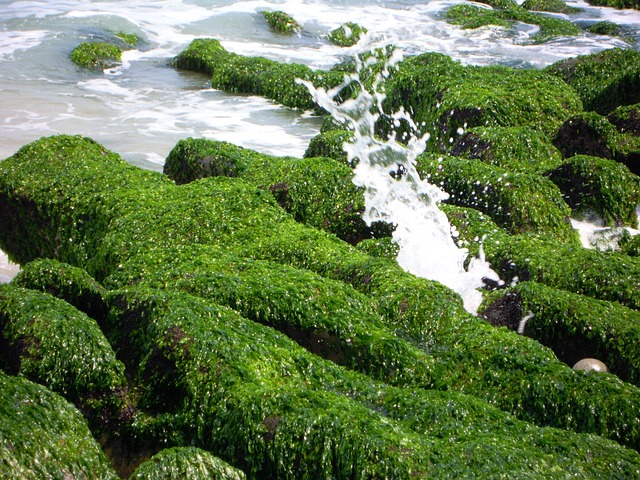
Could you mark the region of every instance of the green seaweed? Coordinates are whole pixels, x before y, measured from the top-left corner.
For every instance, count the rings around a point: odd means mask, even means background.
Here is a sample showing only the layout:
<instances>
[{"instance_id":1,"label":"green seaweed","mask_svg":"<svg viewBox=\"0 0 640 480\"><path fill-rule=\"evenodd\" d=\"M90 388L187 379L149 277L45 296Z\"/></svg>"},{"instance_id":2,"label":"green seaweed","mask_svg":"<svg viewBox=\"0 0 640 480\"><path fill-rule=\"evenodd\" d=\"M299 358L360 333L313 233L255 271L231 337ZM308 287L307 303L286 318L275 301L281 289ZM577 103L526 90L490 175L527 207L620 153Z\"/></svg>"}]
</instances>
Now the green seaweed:
<instances>
[{"instance_id":1,"label":"green seaweed","mask_svg":"<svg viewBox=\"0 0 640 480\"><path fill-rule=\"evenodd\" d=\"M570 292L589 296L597 299L615 302L636 310L640 309L640 259L617 252L607 252L585 249L572 243L562 244L546 239L527 236L512 236L498 243L485 243L487 258L498 270L504 280L508 282L515 277L522 281L534 281Z\"/></svg>"},{"instance_id":2,"label":"green seaweed","mask_svg":"<svg viewBox=\"0 0 640 480\"><path fill-rule=\"evenodd\" d=\"M583 9L569 6L562 0L526 0L520 5L527 10L546 12L570 14L578 13L584 10Z\"/></svg>"},{"instance_id":3,"label":"green seaweed","mask_svg":"<svg viewBox=\"0 0 640 480\"><path fill-rule=\"evenodd\" d=\"M502 8L496 8L490 9L469 4L459 4L448 8L445 12L445 19L450 23L459 25L466 29L473 29L489 25L494 25L508 28L515 22L519 22L536 25L540 27L539 31L531 38L531 43L542 43L561 36L578 36L581 32L579 27L567 20L530 12L524 5L520 6L510 2ZM550 6L548 1L546 6Z\"/></svg>"},{"instance_id":4,"label":"green seaweed","mask_svg":"<svg viewBox=\"0 0 640 480\"><path fill-rule=\"evenodd\" d=\"M553 349L560 359L569 365L573 365L582 358L598 358L606 364L610 371L625 381L638 385L640 381L640 372L638 368L640 356L640 312L620 306L614 302L602 301L556 289L533 282L520 282L515 286L492 297L486 303L486 310L490 310L495 303L508 297L510 303L516 303L520 314L519 320L528 314L533 315L526 323L524 334L533 338Z\"/></svg>"},{"instance_id":5,"label":"green seaweed","mask_svg":"<svg viewBox=\"0 0 640 480\"><path fill-rule=\"evenodd\" d=\"M315 71L305 65L281 63L261 57L246 57L228 52L216 39L196 39L174 59L174 64L177 68L212 74L212 87L231 92L262 95L286 106L307 110L316 108L307 87L298 83L297 79L307 80L317 86L334 87L342 82L343 74L339 72L329 72Z\"/></svg>"},{"instance_id":6,"label":"green seaweed","mask_svg":"<svg viewBox=\"0 0 640 480\"><path fill-rule=\"evenodd\" d=\"M7 478L39 479L46 478L81 478L114 479L118 478L98 444L91 435L84 419L78 410L60 396L43 387L24 378L8 376L0 371L0 451L0 476Z\"/></svg>"},{"instance_id":7,"label":"green seaweed","mask_svg":"<svg viewBox=\"0 0 640 480\"><path fill-rule=\"evenodd\" d=\"M169 154L165 163L164 172L178 183L184 183L208 176L237 176L272 194L279 204L299 222L333 233L349 243L355 243L373 234L361 218L364 207L364 199L362 189L355 186L352 180L353 174L351 168L325 157L302 159L266 155L227 143L203 139L187 139L179 141Z\"/></svg>"},{"instance_id":8,"label":"green seaweed","mask_svg":"<svg viewBox=\"0 0 640 480\"><path fill-rule=\"evenodd\" d=\"M601 158L582 155L578 155L568 159L559 167L551 171L547 175L561 190L564 198L572 209L572 217L584 220L595 220L606 226L620 226L624 225L637 228L638 224L637 206L640 202L640 178L632 174L626 166L617 162Z\"/></svg>"},{"instance_id":9,"label":"green seaweed","mask_svg":"<svg viewBox=\"0 0 640 480\"><path fill-rule=\"evenodd\" d=\"M344 47L349 47L355 45L360 39L363 34L367 33L367 29L354 22L348 22L329 32L327 37L330 42L336 45Z\"/></svg>"},{"instance_id":10,"label":"green seaweed","mask_svg":"<svg viewBox=\"0 0 640 480\"><path fill-rule=\"evenodd\" d=\"M300 32L301 28L296 20L288 14L282 11L263 11L262 14L266 21L272 31L282 34L287 34L289 35Z\"/></svg>"},{"instance_id":11,"label":"green seaweed","mask_svg":"<svg viewBox=\"0 0 640 480\"><path fill-rule=\"evenodd\" d=\"M139 466L129 478L133 480L155 480L159 478L167 479L184 480L210 479L215 480L243 480L247 477L242 472L204 450L193 447L176 447L163 450Z\"/></svg>"},{"instance_id":12,"label":"green seaweed","mask_svg":"<svg viewBox=\"0 0 640 480\"><path fill-rule=\"evenodd\" d=\"M640 77L640 52L630 49L613 48L597 53L559 61L544 69L545 72L555 75L567 82L579 95L586 111L594 111L605 116L619 106L634 104L640 102L640 90L636 88Z\"/></svg>"},{"instance_id":13,"label":"green seaweed","mask_svg":"<svg viewBox=\"0 0 640 480\"><path fill-rule=\"evenodd\" d=\"M461 132L473 127L527 127L551 137L566 119L582 110L582 105L576 93L565 84L542 72L533 70L518 70L495 66L489 67L463 66L444 55L429 53L407 59L397 65L397 71L391 75L386 84L387 99L384 106L386 111L394 112L403 107L407 108L422 134L428 131L431 135L427 147L430 151L448 152Z\"/></svg>"},{"instance_id":14,"label":"green seaweed","mask_svg":"<svg viewBox=\"0 0 640 480\"><path fill-rule=\"evenodd\" d=\"M123 366L116 356L96 322L63 301L41 292L6 285L0 288L0 329L3 347L2 362L8 372L22 375L34 381L41 383L86 411L93 424L101 423L100 417L117 414L121 403L121 390L125 383Z\"/></svg>"},{"instance_id":15,"label":"green seaweed","mask_svg":"<svg viewBox=\"0 0 640 480\"><path fill-rule=\"evenodd\" d=\"M638 449L638 389L611 376L594 378L573 372L538 342L492 326L464 311L460 297L443 285L403 272L392 259L371 257L327 233L295 222L269 194L239 178L217 176L178 186L159 173L139 171L86 138L62 136L39 140L0 164L0 215L42 211L39 225L26 221L0 233L5 244L17 245L5 238L29 230L33 243L51 257L69 256L79 239L90 238L74 261L110 289L110 312L104 332L122 352L140 393L126 435L164 446L198 445L240 468L250 476L291 476L292 464L317 476L339 476L355 468L365 476L407 475L411 472L485 477L502 471L523 435L504 432L501 421L492 421L481 443L474 427L459 426L469 434L457 446L417 433L401 419L412 418L412 403L431 396L476 404L497 419L501 414L486 402L534 423L602 435ZM523 454L522 472L552 463L562 477L565 470L583 475L637 468L634 454L598 437L600 464L588 467L580 459L595 448L582 443L575 457L562 452L563 439L547 443L549 455L540 459L538 447ZM300 329L287 336L275 328L306 327L327 345L340 344L346 368L313 354L293 341ZM406 409L399 411L378 392L388 392L390 397L406 396ZM45 241L53 227L64 234L55 250ZM612 467L609 447L630 460ZM96 217L96 225L79 225L76 219L89 212ZM486 252L495 258L503 246L485 242ZM573 445L586 437L557 433ZM478 222L477 230L490 228L490 222ZM604 272L613 270L601 263L596 267ZM383 384L362 371L394 384ZM419 420L423 426L433 421L431 417ZM562 253L562 246L552 242L552 248ZM234 305L235 311L214 302ZM460 392L479 397L468 400Z\"/></svg>"},{"instance_id":16,"label":"green seaweed","mask_svg":"<svg viewBox=\"0 0 640 480\"><path fill-rule=\"evenodd\" d=\"M498 166L515 173L528 173L541 174L560 165L562 161L560 153L552 144L546 136L528 127L495 127L491 128L477 127L466 131L454 144L450 152L451 155L481 160L486 163Z\"/></svg>"},{"instance_id":17,"label":"green seaweed","mask_svg":"<svg viewBox=\"0 0 640 480\"><path fill-rule=\"evenodd\" d=\"M513 234L530 233L547 236L552 235L561 241L577 242L577 236L569 221L570 211L559 190L552 182L539 175L516 173L475 160L468 160L451 157L441 157L431 154L424 154L417 159L417 167L420 175L449 193L450 197L447 202L460 206L474 208L490 216L497 224Z\"/></svg>"},{"instance_id":18,"label":"green seaweed","mask_svg":"<svg viewBox=\"0 0 640 480\"><path fill-rule=\"evenodd\" d=\"M71 60L77 65L84 68L100 70L111 68L120 64L122 60L122 49L118 46L103 42L81 42L72 52L70 56Z\"/></svg>"},{"instance_id":19,"label":"green seaweed","mask_svg":"<svg viewBox=\"0 0 640 480\"><path fill-rule=\"evenodd\" d=\"M12 285L48 293L53 296L64 300L100 323L104 320L107 314L107 307L105 302L106 290L99 284L83 269L59 262L53 259L39 259L25 264L12 281Z\"/></svg>"}]
</instances>

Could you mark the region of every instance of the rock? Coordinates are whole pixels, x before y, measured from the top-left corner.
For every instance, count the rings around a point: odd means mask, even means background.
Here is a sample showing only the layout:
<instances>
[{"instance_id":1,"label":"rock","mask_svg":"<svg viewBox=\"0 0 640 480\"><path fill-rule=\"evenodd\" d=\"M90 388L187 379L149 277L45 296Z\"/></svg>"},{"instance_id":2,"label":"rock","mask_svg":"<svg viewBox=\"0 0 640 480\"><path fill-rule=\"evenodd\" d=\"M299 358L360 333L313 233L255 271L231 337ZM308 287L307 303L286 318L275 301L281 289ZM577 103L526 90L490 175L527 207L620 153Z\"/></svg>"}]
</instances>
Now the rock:
<instances>
[{"instance_id":1,"label":"rock","mask_svg":"<svg viewBox=\"0 0 640 480\"><path fill-rule=\"evenodd\" d=\"M561 126L553 140L553 144L560 150L565 158L571 157L575 155L587 155L615 160L626 165L630 171L637 175L640 173L640 137L633 133L634 125L633 108L624 109L624 107L616 110L617 114L613 113L606 117L600 115L594 112L587 112L571 117ZM616 128L608 119L609 117L619 123L620 127Z\"/></svg>"},{"instance_id":2,"label":"rock","mask_svg":"<svg viewBox=\"0 0 640 480\"><path fill-rule=\"evenodd\" d=\"M277 33L289 35L300 32L301 28L297 21L290 15L282 11L263 11L262 13L271 30Z\"/></svg>"},{"instance_id":3,"label":"rock","mask_svg":"<svg viewBox=\"0 0 640 480\"><path fill-rule=\"evenodd\" d=\"M367 29L353 22L348 22L331 31L328 36L329 41L334 44L339 46L348 47L355 45L360 40L361 36L367 33Z\"/></svg>"},{"instance_id":4,"label":"rock","mask_svg":"<svg viewBox=\"0 0 640 480\"><path fill-rule=\"evenodd\" d=\"M565 200L572 209L572 217L581 220L585 220L596 223L602 226L628 226L637 229L638 223L637 206L640 202L640 178L630 172L626 166L613 160L583 155L578 155L568 159L559 167L548 172L546 176L559 187Z\"/></svg>"},{"instance_id":5,"label":"rock","mask_svg":"<svg viewBox=\"0 0 640 480\"><path fill-rule=\"evenodd\" d=\"M498 225L513 234L528 232L552 235L560 239L571 241L577 240L577 236L570 223L570 211L563 199L560 190L549 180L539 175L520 173L512 173L502 168L487 164L479 160L469 160L453 157L444 157L433 154L424 154L418 157L416 166L421 177L440 187L451 196L446 202L459 206L473 208L487 214Z\"/></svg>"},{"instance_id":6,"label":"rock","mask_svg":"<svg viewBox=\"0 0 640 480\"><path fill-rule=\"evenodd\" d=\"M107 458L87 427L86 421L75 407L59 395L42 386L32 382L23 377L9 376L0 371L0 457L0 476L4 478L38 479L49 478L86 478L115 479L119 478L111 467Z\"/></svg>"},{"instance_id":7,"label":"rock","mask_svg":"<svg viewBox=\"0 0 640 480\"><path fill-rule=\"evenodd\" d=\"M613 48L600 52L559 61L543 70L561 78L574 88L582 100L585 111L594 111L603 116L622 106L640 103L640 52L632 49Z\"/></svg>"},{"instance_id":8,"label":"rock","mask_svg":"<svg viewBox=\"0 0 640 480\"><path fill-rule=\"evenodd\" d=\"M375 237L377 232L366 224L362 218L364 210L364 198L362 190L353 184L353 170L345 165L327 157L307 158L278 157L262 154L224 142L191 138L179 141L169 154L164 165L164 172L179 184L190 182L200 178L216 176L238 177L272 194L277 203L300 222L333 233L349 243L356 244L363 239Z\"/></svg>"},{"instance_id":9,"label":"rock","mask_svg":"<svg viewBox=\"0 0 640 480\"><path fill-rule=\"evenodd\" d=\"M297 82L297 79L307 80L318 86L329 88L342 84L343 74L339 72L329 72L315 71L305 65L299 64L286 64L260 57L248 57L228 52L217 39L196 39L172 61L177 68L212 74L212 87L236 93L246 93L264 96L286 106L307 110L317 108L307 88Z\"/></svg>"},{"instance_id":10,"label":"rock","mask_svg":"<svg viewBox=\"0 0 640 480\"><path fill-rule=\"evenodd\" d=\"M450 155L482 160L483 162L503 168L511 172L540 174L558 166L563 162L559 150L549 141L546 136L535 130L528 127L495 127L491 128L477 127L468 130L457 139L450 151Z\"/></svg>"},{"instance_id":11,"label":"rock","mask_svg":"<svg viewBox=\"0 0 640 480\"><path fill-rule=\"evenodd\" d=\"M415 124L420 125L420 133L431 132L427 148L431 151L448 152L462 131L475 127L528 127L551 137L567 118L582 110L582 104L575 91L553 76L534 70L520 70L497 67L464 66L441 54L428 53L409 58L397 65L397 70L386 83L387 99L384 106L386 112L395 112L401 107L408 106ZM398 133L400 139L403 132Z\"/></svg>"},{"instance_id":12,"label":"rock","mask_svg":"<svg viewBox=\"0 0 640 480\"><path fill-rule=\"evenodd\" d=\"M599 372L603 373L608 372L607 366L599 360L591 358L586 358L577 362L573 367L574 370L591 371Z\"/></svg>"},{"instance_id":13,"label":"rock","mask_svg":"<svg viewBox=\"0 0 640 480\"><path fill-rule=\"evenodd\" d=\"M103 42L83 42L72 51L70 58L78 66L90 69L102 70L120 65L122 60L122 49L115 45Z\"/></svg>"}]
</instances>

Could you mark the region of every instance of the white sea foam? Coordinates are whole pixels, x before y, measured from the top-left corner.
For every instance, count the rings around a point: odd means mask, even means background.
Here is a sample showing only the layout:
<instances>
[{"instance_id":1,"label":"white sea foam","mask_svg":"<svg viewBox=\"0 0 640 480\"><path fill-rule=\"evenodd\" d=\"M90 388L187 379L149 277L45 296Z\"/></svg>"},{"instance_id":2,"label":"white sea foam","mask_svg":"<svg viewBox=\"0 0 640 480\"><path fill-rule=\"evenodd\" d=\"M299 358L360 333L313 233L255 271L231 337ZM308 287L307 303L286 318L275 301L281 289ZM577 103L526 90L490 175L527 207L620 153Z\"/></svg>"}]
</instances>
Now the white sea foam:
<instances>
[{"instance_id":1,"label":"white sea foam","mask_svg":"<svg viewBox=\"0 0 640 480\"><path fill-rule=\"evenodd\" d=\"M457 247L452 237L451 227L446 216L438 207L439 202L448 198L448 193L420 178L415 166L415 159L424 150L429 134L422 136L410 136L406 145L398 143L393 135L388 140L381 140L375 135L374 126L380 115L384 115L381 108L384 96L377 84L383 81L385 69L370 92L361 84L357 75L346 77L344 84L329 91L314 87L308 82L303 82L312 93L317 103L333 115L336 120L348 123L353 131L355 140L344 145L350 161L357 160L353 180L356 185L364 187L365 207L364 220L369 224L380 221L395 225L393 239L400 249L396 260L402 268L418 276L441 282L461 295L466 309L475 314L483 297L478 289L484 285L483 279L488 278L498 282L499 277L485 260L483 254L471 260L465 270L468 251ZM360 91L356 98L337 103L335 99L343 87L354 82L360 86ZM410 117L403 109L391 115L394 120L407 122L415 133L419 131ZM389 58L387 68L401 59L400 53L397 49Z\"/></svg>"}]
</instances>

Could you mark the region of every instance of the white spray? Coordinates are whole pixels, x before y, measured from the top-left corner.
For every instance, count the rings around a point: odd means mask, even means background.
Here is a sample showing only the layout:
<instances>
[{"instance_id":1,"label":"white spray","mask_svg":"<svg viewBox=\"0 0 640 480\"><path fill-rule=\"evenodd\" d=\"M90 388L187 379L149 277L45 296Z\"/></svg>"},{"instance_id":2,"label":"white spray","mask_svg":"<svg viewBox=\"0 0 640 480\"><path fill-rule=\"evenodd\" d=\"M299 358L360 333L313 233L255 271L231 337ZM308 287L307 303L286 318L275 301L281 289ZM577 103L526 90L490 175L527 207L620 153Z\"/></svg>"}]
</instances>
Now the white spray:
<instances>
[{"instance_id":1,"label":"white spray","mask_svg":"<svg viewBox=\"0 0 640 480\"><path fill-rule=\"evenodd\" d=\"M421 179L415 167L415 159L425 149L429 134L421 136L412 135L405 146L397 142L394 134L387 140L381 140L374 135L374 127L382 111L382 103L385 97L379 86L388 75L390 68L403 58L397 49L390 56L381 72L377 75L371 93L363 85L358 74L346 76L343 84L330 90L315 87L307 82L300 80L310 91L316 103L328 111L336 120L347 123L354 130L354 140L344 145L350 161L358 160L354 172L354 183L365 188L365 211L363 218L369 224L379 220L396 225L393 238L399 247L397 261L402 268L417 276L441 282L462 296L466 310L475 314L483 297L477 289L484 285L483 278L487 277L497 281L499 277L490 267L481 251L480 257L471 259L466 270L463 266L469 251L457 247L452 238L450 225L447 217L438 207L438 202L448 199L448 194L436 186ZM361 87L357 97L339 103L335 100L341 89L354 82ZM419 131L407 112L402 109L391 117L397 127L401 121L407 122L413 132ZM368 65L358 60L358 72ZM369 62L378 61L374 56L370 56Z\"/></svg>"}]
</instances>

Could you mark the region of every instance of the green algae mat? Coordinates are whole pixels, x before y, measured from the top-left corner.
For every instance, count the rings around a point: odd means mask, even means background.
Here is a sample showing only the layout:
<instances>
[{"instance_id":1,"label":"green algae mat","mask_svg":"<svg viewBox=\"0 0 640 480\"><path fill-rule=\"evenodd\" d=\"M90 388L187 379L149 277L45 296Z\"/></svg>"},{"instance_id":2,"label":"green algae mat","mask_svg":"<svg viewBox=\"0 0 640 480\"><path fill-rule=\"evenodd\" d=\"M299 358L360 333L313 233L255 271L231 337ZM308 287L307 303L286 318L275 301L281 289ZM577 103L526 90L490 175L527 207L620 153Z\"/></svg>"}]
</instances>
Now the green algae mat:
<instances>
[{"instance_id":1,"label":"green algae mat","mask_svg":"<svg viewBox=\"0 0 640 480\"><path fill-rule=\"evenodd\" d=\"M185 138L170 153L163 173L140 170L91 139L64 135L41 138L0 163L0 247L24 268L10 284L0 286L0 476L34 478L325 478L639 478L640 466L640 375L638 371L640 324L640 262L632 245L615 252L584 249L568 219L595 209L609 224L636 226L629 209L638 204L639 179L616 160L579 153L565 159L552 140L565 121L582 112L582 101L570 85L552 73L462 67L442 56L427 54L401 63L388 83L388 106L411 100L416 114L440 128L418 163L421 174L447 187L453 197L443 208L458 232L458 241L475 253L481 237L485 254L508 285L486 293L480 317L466 312L458 295L439 283L409 275L397 265L388 242L392 226L367 227L362 220L363 198L340 148L326 148L334 157L272 157L222 142ZM229 55L214 41L198 41L179 57L179 66L208 71L217 82L252 77L254 83L238 82L235 88L259 86L260 69L246 70L258 60L232 55L223 68L219 61ZM336 72L324 74L289 65L276 76L284 85L301 72L320 83L334 80ZM572 371L573 360L594 355L607 362L610 373ZM518 95L524 81L539 94L528 108ZM311 99L297 88L281 98L307 107ZM323 142L349 135L337 125L323 132ZM489 75L494 86L474 95L471 87ZM469 129L457 142L445 141L465 121ZM513 324L530 317L519 333ZM590 204L578 201L586 190Z\"/></svg>"}]
</instances>

